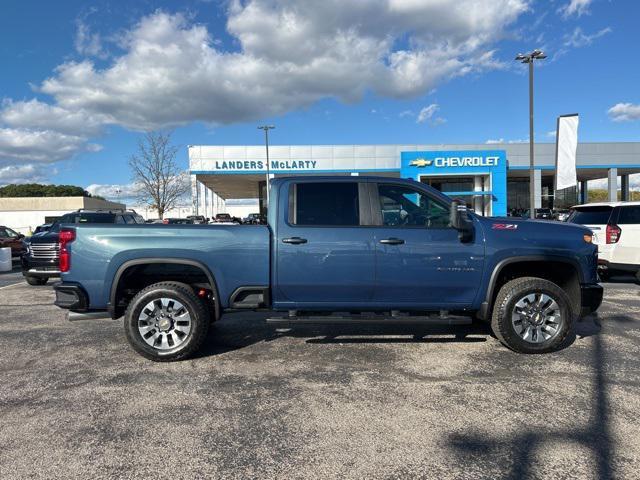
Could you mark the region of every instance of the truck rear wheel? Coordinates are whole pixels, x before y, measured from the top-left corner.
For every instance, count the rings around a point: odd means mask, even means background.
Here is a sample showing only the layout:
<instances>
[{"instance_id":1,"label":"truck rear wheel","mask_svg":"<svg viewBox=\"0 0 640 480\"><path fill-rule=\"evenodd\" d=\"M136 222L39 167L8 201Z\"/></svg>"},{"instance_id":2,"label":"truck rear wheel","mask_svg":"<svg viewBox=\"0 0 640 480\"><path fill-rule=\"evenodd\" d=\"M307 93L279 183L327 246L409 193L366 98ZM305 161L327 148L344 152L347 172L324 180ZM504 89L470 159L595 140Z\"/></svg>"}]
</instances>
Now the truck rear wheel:
<instances>
[{"instance_id":1,"label":"truck rear wheel","mask_svg":"<svg viewBox=\"0 0 640 480\"><path fill-rule=\"evenodd\" d=\"M508 282L502 286L495 300L491 324L492 330L501 343L513 350L520 353L546 353L556 350L565 340L571 329L573 321L573 314L569 297L559 286L552 282L544 279L533 277L522 277Z\"/></svg>"},{"instance_id":2,"label":"truck rear wheel","mask_svg":"<svg viewBox=\"0 0 640 480\"><path fill-rule=\"evenodd\" d=\"M210 320L206 307L189 285L178 282L161 282L149 286L139 292L130 302L124 315L124 325L127 338L134 350L146 358L155 361L173 361L187 358L199 349L207 336Z\"/></svg>"}]
</instances>

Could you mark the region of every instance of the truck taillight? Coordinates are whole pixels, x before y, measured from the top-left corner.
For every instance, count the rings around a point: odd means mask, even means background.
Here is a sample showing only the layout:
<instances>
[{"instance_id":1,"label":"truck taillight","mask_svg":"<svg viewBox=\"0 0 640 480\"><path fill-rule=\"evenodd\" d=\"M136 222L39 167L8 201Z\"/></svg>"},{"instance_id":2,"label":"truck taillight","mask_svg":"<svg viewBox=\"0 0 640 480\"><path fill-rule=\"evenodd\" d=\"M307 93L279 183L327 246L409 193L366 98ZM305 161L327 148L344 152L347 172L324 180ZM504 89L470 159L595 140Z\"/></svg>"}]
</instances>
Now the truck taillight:
<instances>
[{"instance_id":1,"label":"truck taillight","mask_svg":"<svg viewBox=\"0 0 640 480\"><path fill-rule=\"evenodd\" d=\"M617 243L619 241L621 234L621 229L616 225L607 225L606 230L606 243L609 244Z\"/></svg>"},{"instance_id":2,"label":"truck taillight","mask_svg":"<svg viewBox=\"0 0 640 480\"><path fill-rule=\"evenodd\" d=\"M61 272L68 272L70 268L70 260L71 262L70 254L67 247L69 243L73 242L75 239L75 230L67 229L62 229L59 234L60 253L59 258L59 268Z\"/></svg>"},{"instance_id":3,"label":"truck taillight","mask_svg":"<svg viewBox=\"0 0 640 480\"><path fill-rule=\"evenodd\" d=\"M169 224L169 220L167 219L163 219L162 222L164 224Z\"/></svg>"}]
</instances>

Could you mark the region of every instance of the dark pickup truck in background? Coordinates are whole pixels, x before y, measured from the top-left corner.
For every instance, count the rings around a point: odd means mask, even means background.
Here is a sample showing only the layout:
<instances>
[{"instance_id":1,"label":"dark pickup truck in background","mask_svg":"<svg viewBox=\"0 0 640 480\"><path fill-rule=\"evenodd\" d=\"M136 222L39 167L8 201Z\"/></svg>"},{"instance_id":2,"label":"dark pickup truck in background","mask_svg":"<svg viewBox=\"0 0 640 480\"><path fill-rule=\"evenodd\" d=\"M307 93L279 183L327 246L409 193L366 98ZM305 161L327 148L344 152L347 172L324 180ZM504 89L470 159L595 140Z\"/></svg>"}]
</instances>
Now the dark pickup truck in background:
<instances>
[{"instance_id":1,"label":"dark pickup truck in background","mask_svg":"<svg viewBox=\"0 0 640 480\"><path fill-rule=\"evenodd\" d=\"M48 280L59 276L59 234L61 224L93 224L100 223L123 224L139 224L144 223L144 219L133 210L98 210L82 209L64 215L56 222L48 228L36 233L28 238L24 239L24 246L21 258L22 273L29 285L45 285Z\"/></svg>"},{"instance_id":2,"label":"dark pickup truck in background","mask_svg":"<svg viewBox=\"0 0 640 480\"><path fill-rule=\"evenodd\" d=\"M369 312L387 317L391 321L428 321L434 312L440 319L450 315L464 315L488 322L499 340L517 353L544 353L560 348L578 318L597 309L603 297L596 273L597 255L590 229L577 225L509 218L484 218L466 210L466 206L421 183L410 180L368 177L299 177L272 180L267 225L63 225L60 231L60 258L62 282L56 285L56 305L70 310L72 318L93 318L108 315L115 319L123 316L126 335L133 348L148 359L163 361L182 359L196 351L205 339L210 323L227 311L244 309L286 312L283 318L293 323L326 319L333 312L342 312L342 321L359 320Z\"/></svg>"}]
</instances>

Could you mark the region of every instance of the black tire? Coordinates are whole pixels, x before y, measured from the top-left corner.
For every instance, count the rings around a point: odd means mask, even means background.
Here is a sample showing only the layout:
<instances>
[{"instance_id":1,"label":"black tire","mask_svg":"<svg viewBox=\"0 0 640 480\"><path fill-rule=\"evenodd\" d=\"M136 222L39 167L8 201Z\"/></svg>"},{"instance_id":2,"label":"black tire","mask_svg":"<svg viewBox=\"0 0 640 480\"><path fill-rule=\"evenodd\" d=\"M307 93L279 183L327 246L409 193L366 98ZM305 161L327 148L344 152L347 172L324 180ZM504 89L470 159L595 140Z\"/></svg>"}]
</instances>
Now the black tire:
<instances>
[{"instance_id":1,"label":"black tire","mask_svg":"<svg viewBox=\"0 0 640 480\"><path fill-rule=\"evenodd\" d=\"M599 269L598 274L600 281L604 282L608 282L609 281L611 276L609 271L607 270L600 270Z\"/></svg>"},{"instance_id":2,"label":"black tire","mask_svg":"<svg viewBox=\"0 0 640 480\"><path fill-rule=\"evenodd\" d=\"M34 286L40 286L45 285L48 281L49 277L43 277L25 276L25 279L28 284Z\"/></svg>"},{"instance_id":3,"label":"black tire","mask_svg":"<svg viewBox=\"0 0 640 480\"><path fill-rule=\"evenodd\" d=\"M207 336L211 320L207 309L202 300L200 300L189 285L178 282L161 282L149 286L137 293L127 307L124 317L124 324L126 337L133 349L147 359L160 362L176 361L184 359L190 356L200 348ZM186 309L190 317L190 331L178 346L169 349L163 350L150 345L145 341L138 327L139 318L146 305L150 302L161 298L165 298L179 301Z\"/></svg>"},{"instance_id":4,"label":"black tire","mask_svg":"<svg viewBox=\"0 0 640 480\"><path fill-rule=\"evenodd\" d=\"M571 330L575 316L571 306L571 302L567 294L557 285L550 281L535 277L522 277L508 282L501 288L495 300L491 322L491 328L500 342L512 350L519 353L548 353L556 350L563 344ZM532 343L520 337L511 321L512 314L515 310L515 306L524 296L539 293L547 295L557 303L560 313L560 321L556 333L548 339L539 343Z\"/></svg>"}]
</instances>

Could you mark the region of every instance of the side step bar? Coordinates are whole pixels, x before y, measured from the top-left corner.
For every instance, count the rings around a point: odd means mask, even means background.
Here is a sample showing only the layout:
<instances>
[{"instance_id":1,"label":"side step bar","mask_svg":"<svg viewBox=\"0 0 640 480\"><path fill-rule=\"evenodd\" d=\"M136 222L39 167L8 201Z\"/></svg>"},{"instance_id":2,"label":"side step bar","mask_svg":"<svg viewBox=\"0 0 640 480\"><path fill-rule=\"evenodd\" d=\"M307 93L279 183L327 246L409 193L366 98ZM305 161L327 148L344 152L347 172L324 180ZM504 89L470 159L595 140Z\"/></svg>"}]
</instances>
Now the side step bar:
<instances>
[{"instance_id":1,"label":"side step bar","mask_svg":"<svg viewBox=\"0 0 640 480\"><path fill-rule=\"evenodd\" d=\"M70 321L93 320L106 319L111 319L111 315L106 311L84 312L77 312L69 311L67 319Z\"/></svg>"},{"instance_id":2,"label":"side step bar","mask_svg":"<svg viewBox=\"0 0 640 480\"><path fill-rule=\"evenodd\" d=\"M274 325L423 325L427 326L432 325L470 325L472 321L471 317L455 316L443 316L435 315L433 316L412 316L380 317L346 316L342 317L336 316L294 316L274 317L266 319L267 324Z\"/></svg>"}]
</instances>

